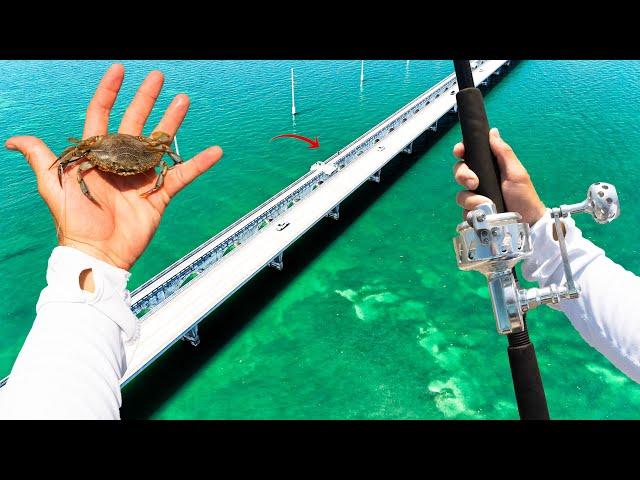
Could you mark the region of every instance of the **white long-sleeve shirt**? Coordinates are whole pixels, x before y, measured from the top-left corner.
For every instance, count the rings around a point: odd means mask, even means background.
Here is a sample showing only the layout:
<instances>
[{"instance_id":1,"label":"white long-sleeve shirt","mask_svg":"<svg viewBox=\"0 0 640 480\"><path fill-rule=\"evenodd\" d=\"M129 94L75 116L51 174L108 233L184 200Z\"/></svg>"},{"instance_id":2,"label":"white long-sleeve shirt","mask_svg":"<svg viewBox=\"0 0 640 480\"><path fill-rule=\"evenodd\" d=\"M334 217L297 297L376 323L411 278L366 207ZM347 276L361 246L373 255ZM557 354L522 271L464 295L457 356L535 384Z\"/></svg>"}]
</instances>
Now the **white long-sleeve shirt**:
<instances>
[{"instance_id":1,"label":"white long-sleeve shirt","mask_svg":"<svg viewBox=\"0 0 640 480\"><path fill-rule=\"evenodd\" d=\"M582 290L579 299L562 301L551 308L563 311L587 343L601 353L633 380L640 383L640 309L637 302L640 297L640 278L606 257L604 251L582 236L573 219L565 218L567 251L575 282ZM552 283L560 285L566 282L558 242L553 239L553 222L547 209L546 215L531 228L533 253L523 264L522 273L528 281L537 281L542 288Z\"/></svg>"},{"instance_id":2,"label":"white long-sleeve shirt","mask_svg":"<svg viewBox=\"0 0 640 480\"><path fill-rule=\"evenodd\" d=\"M139 332L137 319L130 310L130 298L126 286L130 274L73 248L60 246L54 249L49 260L47 275L47 285L42 292L36 306L37 316L13 367L6 385L0 389L0 419L119 419L121 402L120 381L125 372L127 363L125 345L135 343ZM93 270L95 289L92 293L81 290L79 283L79 273L88 268Z\"/></svg>"}]
</instances>

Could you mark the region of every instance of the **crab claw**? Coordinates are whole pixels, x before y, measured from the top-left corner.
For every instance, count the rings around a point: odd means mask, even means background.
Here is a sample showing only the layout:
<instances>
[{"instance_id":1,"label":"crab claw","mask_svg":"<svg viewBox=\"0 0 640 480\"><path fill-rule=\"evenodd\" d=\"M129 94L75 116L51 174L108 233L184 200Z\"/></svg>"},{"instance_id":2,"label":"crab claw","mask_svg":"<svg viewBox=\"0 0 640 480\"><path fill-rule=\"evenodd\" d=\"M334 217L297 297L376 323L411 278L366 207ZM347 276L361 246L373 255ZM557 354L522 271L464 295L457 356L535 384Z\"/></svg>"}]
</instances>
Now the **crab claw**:
<instances>
[{"instance_id":1,"label":"crab claw","mask_svg":"<svg viewBox=\"0 0 640 480\"><path fill-rule=\"evenodd\" d=\"M154 131L150 136L150 138L157 141L161 143L170 143L172 139L172 136L165 132L159 131Z\"/></svg>"}]
</instances>

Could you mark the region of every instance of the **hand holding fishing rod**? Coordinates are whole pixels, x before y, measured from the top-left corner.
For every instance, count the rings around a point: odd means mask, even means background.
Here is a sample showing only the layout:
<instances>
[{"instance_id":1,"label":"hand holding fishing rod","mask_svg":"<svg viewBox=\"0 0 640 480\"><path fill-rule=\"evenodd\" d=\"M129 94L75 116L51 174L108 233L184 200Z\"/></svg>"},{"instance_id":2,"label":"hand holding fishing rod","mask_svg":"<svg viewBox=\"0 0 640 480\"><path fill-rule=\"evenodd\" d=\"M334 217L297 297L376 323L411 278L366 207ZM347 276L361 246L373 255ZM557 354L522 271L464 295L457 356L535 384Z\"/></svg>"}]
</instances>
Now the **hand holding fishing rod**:
<instances>
[{"instance_id":1,"label":"hand holding fishing rod","mask_svg":"<svg viewBox=\"0 0 640 480\"><path fill-rule=\"evenodd\" d=\"M547 213L536 192L526 171L509 146L501 140L496 129L490 133L481 93L475 86L469 61L454 61L460 90L457 96L459 115L463 137L463 145L457 145L453 153L466 161L456 165L456 180L474 191L458 194L458 202L465 210L465 221L458 226L454 245L459 267L464 270L477 270L487 276L498 332L509 336L509 358L519 412L522 419L548 419L549 415L534 348L529 339L525 317L527 311L542 304L556 304L562 299L576 299L581 291L574 282L560 219L576 213L589 212L597 223L608 223L619 216L619 205L615 186L599 182L590 187L584 202L552 209L550 213L559 245L566 284L559 286L551 284L543 288L520 289L514 266L533 252L529 227ZM501 186L506 189L515 207L526 215L525 222L519 212L505 212L505 202Z\"/></svg>"}]
</instances>

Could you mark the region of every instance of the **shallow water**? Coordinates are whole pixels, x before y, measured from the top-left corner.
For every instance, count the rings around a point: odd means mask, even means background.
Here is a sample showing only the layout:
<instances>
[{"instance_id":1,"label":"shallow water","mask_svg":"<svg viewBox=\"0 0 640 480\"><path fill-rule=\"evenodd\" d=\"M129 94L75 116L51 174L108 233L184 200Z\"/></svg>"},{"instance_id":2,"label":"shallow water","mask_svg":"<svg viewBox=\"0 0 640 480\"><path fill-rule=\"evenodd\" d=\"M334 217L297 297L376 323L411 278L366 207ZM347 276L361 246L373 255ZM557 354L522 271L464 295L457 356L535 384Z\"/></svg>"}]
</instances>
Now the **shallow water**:
<instances>
[{"instance_id":1,"label":"shallow water","mask_svg":"<svg viewBox=\"0 0 640 480\"><path fill-rule=\"evenodd\" d=\"M461 135L456 124L423 154L400 158L382 173L382 185L369 184L342 206L340 222L324 221L285 255L285 272L265 271L204 324L198 350L182 342L124 390L125 418L517 418L504 339L496 334L483 276L457 271L450 240L461 215L454 202L451 148ZM189 157L211 144L220 144L226 152L221 163L174 199L151 246L132 271L132 289L303 174L313 162L324 159L452 71L449 61L401 61L367 61L363 90L359 86L360 61L179 61L171 62L125 61L126 79L112 118L120 118L141 79L154 67L166 73L165 88L145 133L149 132L175 93L187 92L193 104L179 135L181 155ZM487 112L528 168L544 201L551 206L580 200L591 182L604 179L617 185L624 213L616 223L603 227L578 219L585 233L626 268L640 274L635 228L640 216L631 207L634 171L640 139L637 124L638 99L628 95L640 87L640 62L613 61L527 61L521 63L487 94ZM30 327L50 251L56 242L53 227L26 162L17 154L0 149L0 231L4 240L0 248L0 298L0 373L8 372ZM552 414L554 418L639 418L640 389L582 340L563 315L544 307L528 315ZM0 129L3 139L15 134L39 134L57 153L65 147L67 137L81 135L84 111L96 84L109 62L33 62L0 62ZM311 150L296 140L269 141L274 135L291 132L320 138L321 149ZM290 112L289 67L296 67L298 117L293 124Z\"/></svg>"}]
</instances>

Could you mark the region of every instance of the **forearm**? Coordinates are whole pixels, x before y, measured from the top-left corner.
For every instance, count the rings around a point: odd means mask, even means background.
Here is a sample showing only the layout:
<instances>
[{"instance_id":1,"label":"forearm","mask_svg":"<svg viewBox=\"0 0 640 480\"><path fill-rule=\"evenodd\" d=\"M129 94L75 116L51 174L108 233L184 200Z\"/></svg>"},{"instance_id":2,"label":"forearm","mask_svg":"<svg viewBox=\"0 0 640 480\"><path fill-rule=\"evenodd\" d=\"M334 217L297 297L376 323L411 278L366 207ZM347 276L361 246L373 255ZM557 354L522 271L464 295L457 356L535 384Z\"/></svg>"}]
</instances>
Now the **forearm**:
<instances>
[{"instance_id":1,"label":"forearm","mask_svg":"<svg viewBox=\"0 0 640 480\"><path fill-rule=\"evenodd\" d=\"M0 389L0 417L11 418L118 419L121 402L119 381L126 369L125 342L135 341L137 320L130 311L126 284L129 274L69 247L57 247L52 253L47 274L48 285L43 291L38 302L36 319L15 363L6 386ZM91 268L95 292L91 293L80 290L79 272Z\"/></svg>"},{"instance_id":2,"label":"forearm","mask_svg":"<svg viewBox=\"0 0 640 480\"><path fill-rule=\"evenodd\" d=\"M582 291L578 299L561 301L555 308L562 310L584 339L636 382L640 382L640 311L637 306L637 299L640 295L640 278L606 257L604 251L583 237L581 231L576 227L573 219L569 218L564 221L566 228L566 236L569 259L575 281ZM525 262L522 269L524 277L528 280L538 282L543 287L553 283L560 285L566 281L558 244L553 237L553 224L548 214L531 228L534 252Z\"/></svg>"}]
</instances>

